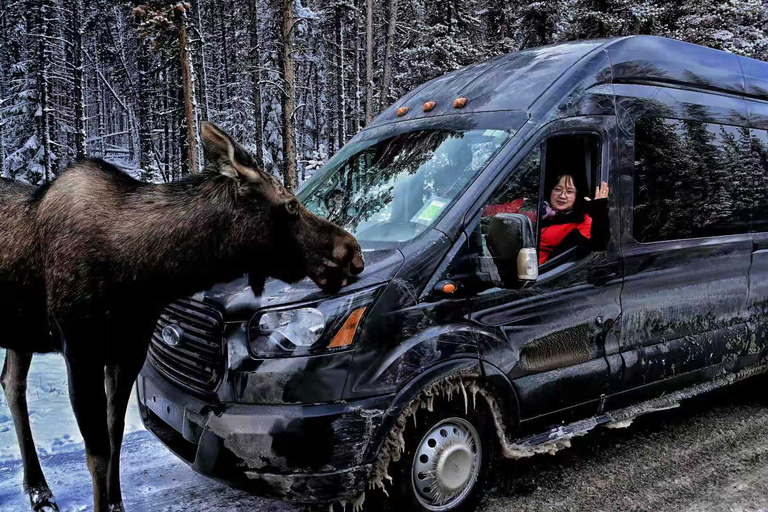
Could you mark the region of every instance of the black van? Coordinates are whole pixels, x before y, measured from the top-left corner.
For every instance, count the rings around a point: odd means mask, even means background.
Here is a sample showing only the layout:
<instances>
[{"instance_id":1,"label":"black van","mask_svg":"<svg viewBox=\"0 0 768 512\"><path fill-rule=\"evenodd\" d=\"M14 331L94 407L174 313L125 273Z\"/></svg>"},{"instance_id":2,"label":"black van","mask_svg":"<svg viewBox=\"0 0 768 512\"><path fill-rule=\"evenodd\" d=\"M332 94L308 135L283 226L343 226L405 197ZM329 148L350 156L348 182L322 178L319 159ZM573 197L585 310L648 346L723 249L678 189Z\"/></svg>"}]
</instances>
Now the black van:
<instances>
[{"instance_id":1,"label":"black van","mask_svg":"<svg viewBox=\"0 0 768 512\"><path fill-rule=\"evenodd\" d=\"M254 297L246 276L170 304L160 319L137 388L144 425L197 471L254 492L300 502L367 501L390 500L410 509L455 510L473 507L495 455L515 458L567 448L571 439L600 426L624 427L640 414L675 406L681 400L765 371L768 358L768 64L674 40L642 36L570 43L512 53L444 75L407 94L349 142L300 191L298 197L311 210L342 225L358 239L365 252L366 272L336 295L326 295L308 280L293 285L271 280L261 297ZM554 195L594 198L604 181L610 191L604 201L604 243L539 246L552 213ZM576 191L557 188L568 174Z\"/></svg>"}]
</instances>

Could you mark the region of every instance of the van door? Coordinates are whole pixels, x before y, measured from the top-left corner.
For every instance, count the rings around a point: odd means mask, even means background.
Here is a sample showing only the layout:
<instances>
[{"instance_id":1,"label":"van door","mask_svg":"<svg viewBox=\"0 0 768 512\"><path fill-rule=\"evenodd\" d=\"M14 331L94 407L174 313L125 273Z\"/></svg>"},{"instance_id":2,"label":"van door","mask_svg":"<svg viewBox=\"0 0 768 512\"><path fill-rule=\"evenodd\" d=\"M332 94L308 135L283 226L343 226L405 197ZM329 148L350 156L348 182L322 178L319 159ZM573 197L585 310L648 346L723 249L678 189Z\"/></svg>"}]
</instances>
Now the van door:
<instances>
[{"instance_id":1,"label":"van door","mask_svg":"<svg viewBox=\"0 0 768 512\"><path fill-rule=\"evenodd\" d=\"M753 241L752 264L750 270L749 305L749 324L752 335L747 351L750 357L746 364L754 364L768 352L768 128L768 105L753 103L749 104L751 122L753 117L762 118L762 123L757 120L761 128L751 128L749 145L745 146L745 168L751 172L754 203L752 218L752 237Z\"/></svg>"},{"instance_id":2,"label":"van door","mask_svg":"<svg viewBox=\"0 0 768 512\"><path fill-rule=\"evenodd\" d=\"M593 414L597 412L603 395L611 391L610 378L620 374L620 365L611 365L606 358L606 346L617 346L615 327L619 318L621 279L616 240L611 236L607 248L587 255L567 251L541 265L539 279L530 286L516 289L493 286L472 297L472 320L484 328L496 330L498 343L483 342L479 348L481 358L507 375L518 394L522 422L551 422L551 413L564 412ZM549 197L549 191L543 192L548 173L561 172L584 173L590 198L601 181L613 182L608 163L613 150L610 146L615 123L612 117L572 119L553 128L522 151L517 164L510 165L510 171L504 181L479 201L473 222L468 223L470 244L480 259L489 255L484 241L490 219L500 213L525 213L536 224L539 220L543 194ZM615 210L616 196L609 195L609 219Z\"/></svg>"},{"instance_id":3,"label":"van door","mask_svg":"<svg viewBox=\"0 0 768 512\"><path fill-rule=\"evenodd\" d=\"M641 116L634 124L634 158L631 167L622 171L622 195L625 202L622 247L624 258L624 285L621 297L622 307L621 348L625 363L623 386L634 391L612 400L613 404L685 386L702 379L699 369L734 360L744 352L748 337L745 319L752 243L749 231L749 204L744 195L751 185L743 170L740 156L745 134L744 128L696 120ZM631 136L626 145L632 147Z\"/></svg>"}]
</instances>

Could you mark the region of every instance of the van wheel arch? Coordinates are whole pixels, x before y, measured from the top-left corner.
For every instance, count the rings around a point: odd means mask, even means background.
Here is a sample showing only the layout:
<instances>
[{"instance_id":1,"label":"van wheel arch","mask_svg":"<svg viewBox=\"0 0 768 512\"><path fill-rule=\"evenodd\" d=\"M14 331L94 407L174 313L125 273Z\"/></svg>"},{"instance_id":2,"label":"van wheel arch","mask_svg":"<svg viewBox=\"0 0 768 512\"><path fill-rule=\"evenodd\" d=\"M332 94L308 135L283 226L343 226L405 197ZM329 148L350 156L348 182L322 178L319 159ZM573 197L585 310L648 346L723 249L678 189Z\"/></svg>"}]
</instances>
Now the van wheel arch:
<instances>
[{"instance_id":1,"label":"van wheel arch","mask_svg":"<svg viewBox=\"0 0 768 512\"><path fill-rule=\"evenodd\" d=\"M491 366L488 373L482 371L479 360L455 362L447 367L443 365L429 372L425 372L406 387L409 392L403 396L402 391L393 402L393 408L397 414L382 442L375 457L369 484L371 490L380 489L389 496L393 480L389 473L391 462L399 462L406 447L406 442L412 432L420 429L419 416L435 416L434 406L452 408L467 415L473 414L482 416L485 443L493 446L487 450L490 459L485 462L489 465L497 459L501 448L508 444L507 435L518 423L518 406L514 389L504 375L496 368ZM408 396L412 397L406 402L403 398ZM395 404L405 402L398 408Z\"/></svg>"}]
</instances>

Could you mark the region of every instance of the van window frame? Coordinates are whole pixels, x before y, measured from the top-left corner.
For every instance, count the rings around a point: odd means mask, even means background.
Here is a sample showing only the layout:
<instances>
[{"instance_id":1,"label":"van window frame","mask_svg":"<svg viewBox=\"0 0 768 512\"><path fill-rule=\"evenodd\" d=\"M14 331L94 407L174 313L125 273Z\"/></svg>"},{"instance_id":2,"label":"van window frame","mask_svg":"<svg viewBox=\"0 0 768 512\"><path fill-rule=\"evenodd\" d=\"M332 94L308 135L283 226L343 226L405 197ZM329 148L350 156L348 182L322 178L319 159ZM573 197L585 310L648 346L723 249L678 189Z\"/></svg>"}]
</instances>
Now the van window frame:
<instances>
[{"instance_id":1,"label":"van window frame","mask_svg":"<svg viewBox=\"0 0 768 512\"><path fill-rule=\"evenodd\" d=\"M488 192L479 196L472 204L465 215L464 231L468 240L472 240L472 232L478 225L482 212L488 201L537 147L541 150L538 207L543 197L544 180L546 168L546 139L558 136L588 134L597 136L599 144L598 153L597 180L610 182L611 171L609 167L611 162L610 143L607 130L601 129L600 122L603 118L616 116L580 116L557 120L542 126L529 136L510 157L500 165L501 170L488 184ZM589 255L577 260L569 260L540 272L539 277L532 286L539 282L547 281L561 274L561 270L589 259ZM537 221L537 228L535 233L537 258L539 253L540 228ZM619 190L610 192L618 195ZM569 250L564 255L573 253ZM590 123L577 124L586 121Z\"/></svg>"},{"instance_id":2,"label":"van window frame","mask_svg":"<svg viewBox=\"0 0 768 512\"><path fill-rule=\"evenodd\" d=\"M658 240L643 242L638 240L635 235L635 214L637 178L637 167L635 163L637 159L637 126L640 120L646 118L660 119L666 121L685 121L738 128L747 128L751 131L753 127L735 124L728 124L716 121L678 117L670 117L644 114L636 118L632 124L632 154L630 172L632 183L629 191L631 199L627 210L628 216L628 240L622 235L622 246L627 247L634 245L645 247L658 247L664 244L685 247L689 245L696 245L708 240L726 241L739 239L752 234L751 224L747 230L741 233L732 233L716 235Z\"/></svg>"}]
</instances>

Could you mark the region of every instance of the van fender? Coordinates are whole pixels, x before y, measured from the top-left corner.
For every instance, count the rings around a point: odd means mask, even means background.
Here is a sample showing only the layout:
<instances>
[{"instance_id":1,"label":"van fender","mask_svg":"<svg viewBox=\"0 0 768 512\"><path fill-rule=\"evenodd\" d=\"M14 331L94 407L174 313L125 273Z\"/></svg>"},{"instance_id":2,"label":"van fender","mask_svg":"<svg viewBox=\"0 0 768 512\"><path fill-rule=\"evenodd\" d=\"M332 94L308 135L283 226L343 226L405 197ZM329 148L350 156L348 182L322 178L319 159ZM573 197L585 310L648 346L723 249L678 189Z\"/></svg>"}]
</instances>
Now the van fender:
<instances>
[{"instance_id":1,"label":"van fender","mask_svg":"<svg viewBox=\"0 0 768 512\"><path fill-rule=\"evenodd\" d=\"M478 394L484 399L490 411L502 450L509 442L507 435L510 427L517 425L519 420L519 408L514 389L504 374L493 365L487 365L479 359L461 358L442 362L421 373L409 382L396 394L386 412L377 433L376 440L368 445L365 461L373 459L373 468L369 483L370 488L380 488L386 492L384 480L391 480L388 474L389 461L398 461L404 449L403 431L409 426L409 419L412 415L415 425L417 411L423 408L431 410L434 396L444 395L455 396L457 400L464 400L465 407L474 407Z\"/></svg>"}]
</instances>

